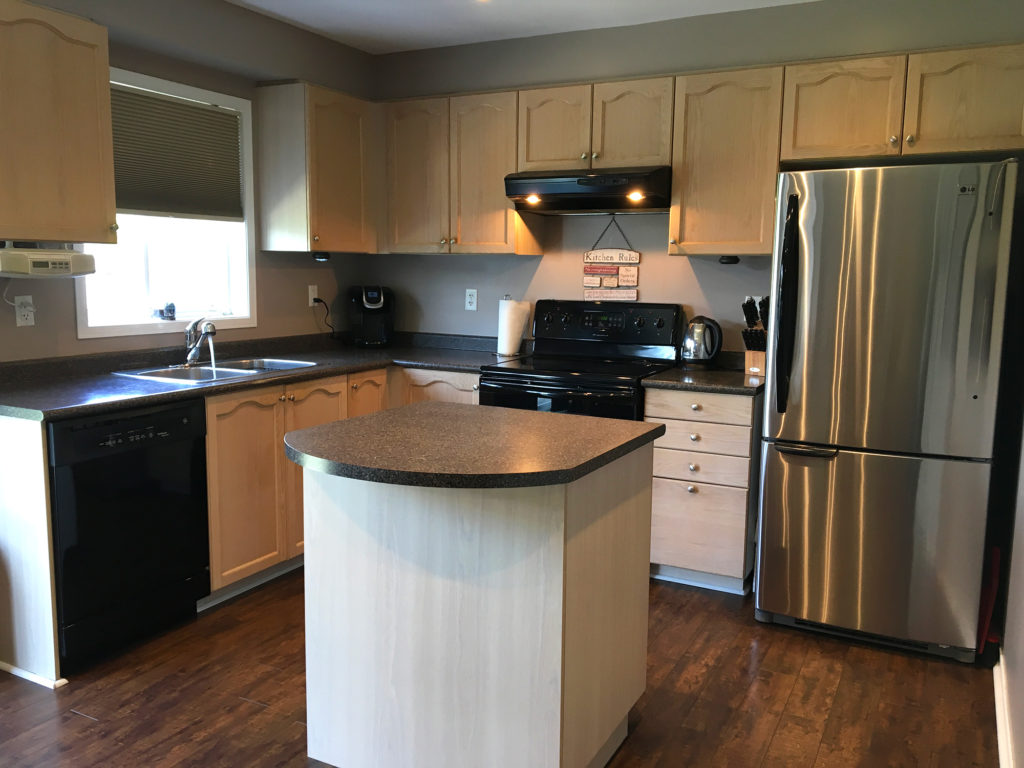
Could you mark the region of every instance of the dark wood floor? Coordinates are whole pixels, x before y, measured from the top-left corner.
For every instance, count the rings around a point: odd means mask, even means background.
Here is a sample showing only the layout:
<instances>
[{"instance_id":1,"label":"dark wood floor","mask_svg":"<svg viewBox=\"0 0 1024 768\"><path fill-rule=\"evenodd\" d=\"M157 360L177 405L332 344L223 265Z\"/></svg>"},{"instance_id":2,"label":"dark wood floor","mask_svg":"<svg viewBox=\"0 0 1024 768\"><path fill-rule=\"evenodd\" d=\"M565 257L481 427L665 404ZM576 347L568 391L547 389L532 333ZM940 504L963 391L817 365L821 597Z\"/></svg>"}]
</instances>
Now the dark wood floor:
<instances>
[{"instance_id":1,"label":"dark wood floor","mask_svg":"<svg viewBox=\"0 0 1024 768\"><path fill-rule=\"evenodd\" d=\"M749 599L652 582L647 692L630 715L630 735L611 762L613 768L856 766L925 766L932 767L998 766L991 672L963 665L843 642L794 630L757 624ZM300 570L71 679L69 685L54 692L0 672L0 766L20 766L299 766L320 764L305 757L302 575Z\"/></svg>"}]
</instances>

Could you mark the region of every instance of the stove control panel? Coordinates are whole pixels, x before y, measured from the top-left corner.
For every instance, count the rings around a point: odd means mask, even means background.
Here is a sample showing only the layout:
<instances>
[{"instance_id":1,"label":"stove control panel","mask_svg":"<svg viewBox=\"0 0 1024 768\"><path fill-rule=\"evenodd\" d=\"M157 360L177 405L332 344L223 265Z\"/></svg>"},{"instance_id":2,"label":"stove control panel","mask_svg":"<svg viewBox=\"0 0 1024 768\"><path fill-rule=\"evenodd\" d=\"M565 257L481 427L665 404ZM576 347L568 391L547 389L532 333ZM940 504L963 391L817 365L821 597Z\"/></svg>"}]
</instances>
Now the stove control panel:
<instances>
[{"instance_id":1,"label":"stove control panel","mask_svg":"<svg viewBox=\"0 0 1024 768\"><path fill-rule=\"evenodd\" d=\"M626 303L619 302L539 300L536 304L534 330L535 339L590 342L605 341L623 344L675 347L679 346L683 315L682 308L676 304Z\"/></svg>"}]
</instances>

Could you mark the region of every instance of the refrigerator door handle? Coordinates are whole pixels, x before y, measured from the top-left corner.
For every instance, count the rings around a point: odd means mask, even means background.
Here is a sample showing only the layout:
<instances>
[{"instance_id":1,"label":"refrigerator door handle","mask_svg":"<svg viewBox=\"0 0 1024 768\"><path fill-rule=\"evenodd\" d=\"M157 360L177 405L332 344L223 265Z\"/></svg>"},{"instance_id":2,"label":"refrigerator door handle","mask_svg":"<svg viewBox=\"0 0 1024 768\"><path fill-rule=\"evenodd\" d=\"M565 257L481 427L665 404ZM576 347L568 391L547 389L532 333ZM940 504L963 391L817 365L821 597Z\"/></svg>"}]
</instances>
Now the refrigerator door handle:
<instances>
[{"instance_id":1,"label":"refrigerator door handle","mask_svg":"<svg viewBox=\"0 0 1024 768\"><path fill-rule=\"evenodd\" d=\"M835 458L838 454L838 448L816 448L807 446L787 445L775 443L774 447L777 452L784 454L806 457L817 458Z\"/></svg>"},{"instance_id":2,"label":"refrigerator door handle","mask_svg":"<svg viewBox=\"0 0 1024 768\"><path fill-rule=\"evenodd\" d=\"M797 302L799 283L798 265L799 261L799 195L791 194L788 199L784 233L780 261L779 295L775 308L778 313L778 320L775 343L775 361L776 408L779 413L785 413L788 397L797 319Z\"/></svg>"}]
</instances>

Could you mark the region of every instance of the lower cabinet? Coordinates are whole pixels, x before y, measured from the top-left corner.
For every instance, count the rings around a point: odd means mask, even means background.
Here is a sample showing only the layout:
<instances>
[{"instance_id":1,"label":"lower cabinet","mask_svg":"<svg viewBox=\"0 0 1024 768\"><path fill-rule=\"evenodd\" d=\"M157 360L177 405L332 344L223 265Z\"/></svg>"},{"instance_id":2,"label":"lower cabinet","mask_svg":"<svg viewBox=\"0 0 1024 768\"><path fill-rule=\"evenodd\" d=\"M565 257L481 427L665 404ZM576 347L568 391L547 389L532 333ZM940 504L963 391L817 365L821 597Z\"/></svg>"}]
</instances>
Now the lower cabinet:
<instances>
[{"instance_id":1,"label":"lower cabinet","mask_svg":"<svg viewBox=\"0 0 1024 768\"><path fill-rule=\"evenodd\" d=\"M387 408L387 369L377 369L349 375L348 380L348 393L347 398L348 410L347 414L349 418L373 413Z\"/></svg>"},{"instance_id":2,"label":"lower cabinet","mask_svg":"<svg viewBox=\"0 0 1024 768\"><path fill-rule=\"evenodd\" d=\"M665 423L667 433L655 442L653 481L651 559L654 577L739 593L747 592L754 563L761 397L653 389L645 392L645 421Z\"/></svg>"},{"instance_id":3,"label":"lower cabinet","mask_svg":"<svg viewBox=\"0 0 1024 768\"><path fill-rule=\"evenodd\" d=\"M474 372L462 372L415 368L392 368L389 377L389 398L392 405L402 405L425 401L436 401L475 404L479 404L479 374Z\"/></svg>"},{"instance_id":4,"label":"lower cabinet","mask_svg":"<svg viewBox=\"0 0 1024 768\"><path fill-rule=\"evenodd\" d=\"M211 588L215 590L301 553L303 544L301 470L284 456L283 444L284 433L346 417L348 392L346 375L285 386L256 388L207 398L207 467L209 498Z\"/></svg>"}]
</instances>

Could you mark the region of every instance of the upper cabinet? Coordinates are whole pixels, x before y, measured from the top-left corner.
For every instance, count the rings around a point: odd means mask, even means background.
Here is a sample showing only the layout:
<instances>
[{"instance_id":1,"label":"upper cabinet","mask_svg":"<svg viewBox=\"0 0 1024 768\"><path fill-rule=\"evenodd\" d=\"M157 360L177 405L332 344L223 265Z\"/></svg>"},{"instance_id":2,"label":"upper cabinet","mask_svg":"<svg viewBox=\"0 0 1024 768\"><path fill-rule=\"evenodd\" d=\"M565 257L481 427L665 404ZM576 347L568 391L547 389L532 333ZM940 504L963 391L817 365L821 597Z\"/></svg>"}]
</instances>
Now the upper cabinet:
<instances>
[{"instance_id":1,"label":"upper cabinet","mask_svg":"<svg viewBox=\"0 0 1024 768\"><path fill-rule=\"evenodd\" d=\"M782 123L781 160L813 158L899 155L901 145L906 67L906 56L896 56L794 65L785 68L784 105Z\"/></svg>"},{"instance_id":2,"label":"upper cabinet","mask_svg":"<svg viewBox=\"0 0 1024 768\"><path fill-rule=\"evenodd\" d=\"M116 243L115 200L107 35L106 28L76 17L12 0L0 0L0 139L0 146L4 146L3 182L0 186L0 239Z\"/></svg>"},{"instance_id":3,"label":"upper cabinet","mask_svg":"<svg viewBox=\"0 0 1024 768\"><path fill-rule=\"evenodd\" d=\"M1024 145L1024 45L1015 45L786 66L781 159L787 160L1017 149Z\"/></svg>"},{"instance_id":4,"label":"upper cabinet","mask_svg":"<svg viewBox=\"0 0 1024 768\"><path fill-rule=\"evenodd\" d=\"M1024 147L1024 44L975 49L914 54L908 56L906 100L904 154L1015 149Z\"/></svg>"},{"instance_id":5,"label":"upper cabinet","mask_svg":"<svg viewBox=\"0 0 1024 768\"><path fill-rule=\"evenodd\" d=\"M383 197L378 170L384 158L379 106L347 95L301 82L259 88L256 109L258 144L257 148L260 195L262 247L268 251L376 252L378 223Z\"/></svg>"},{"instance_id":6,"label":"upper cabinet","mask_svg":"<svg viewBox=\"0 0 1024 768\"><path fill-rule=\"evenodd\" d=\"M520 171L666 165L671 162L673 88L671 77L520 91L518 167Z\"/></svg>"},{"instance_id":7,"label":"upper cabinet","mask_svg":"<svg viewBox=\"0 0 1024 768\"><path fill-rule=\"evenodd\" d=\"M779 67L677 77L676 88L669 254L767 254L771 252L775 217L775 188L778 169L783 70Z\"/></svg>"},{"instance_id":8,"label":"upper cabinet","mask_svg":"<svg viewBox=\"0 0 1024 768\"><path fill-rule=\"evenodd\" d=\"M389 213L387 248L393 252L435 253L501 253L540 254L542 249L522 217L515 212L504 191L504 176L516 169L516 92L498 93L400 102L389 105L387 118Z\"/></svg>"}]
</instances>

